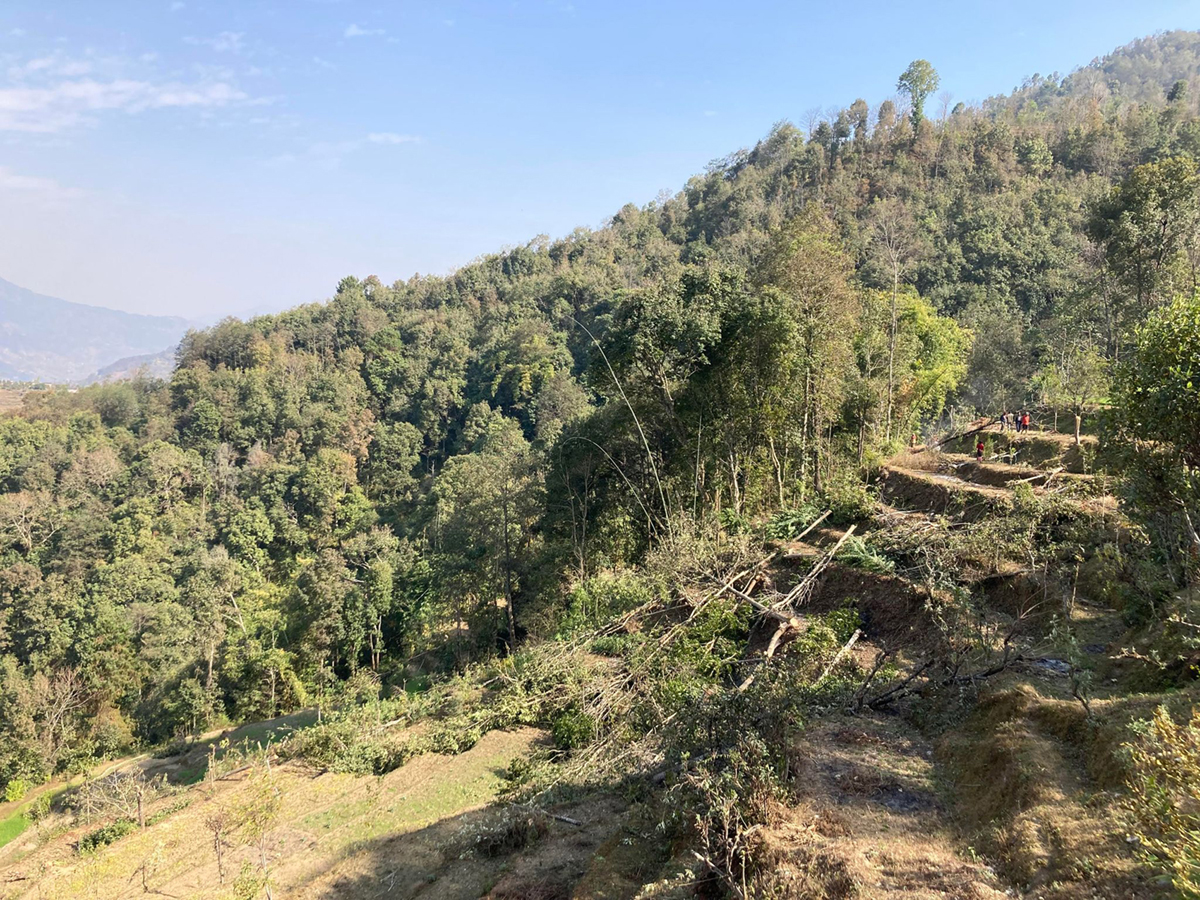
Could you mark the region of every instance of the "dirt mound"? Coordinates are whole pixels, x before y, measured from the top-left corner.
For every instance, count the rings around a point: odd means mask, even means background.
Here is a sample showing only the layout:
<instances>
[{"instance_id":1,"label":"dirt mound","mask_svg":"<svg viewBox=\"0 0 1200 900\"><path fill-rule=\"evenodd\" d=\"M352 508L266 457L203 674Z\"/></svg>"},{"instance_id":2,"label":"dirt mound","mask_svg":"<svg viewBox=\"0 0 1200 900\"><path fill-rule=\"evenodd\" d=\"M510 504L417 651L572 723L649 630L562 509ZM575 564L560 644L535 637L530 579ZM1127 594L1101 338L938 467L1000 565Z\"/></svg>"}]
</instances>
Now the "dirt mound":
<instances>
[{"instance_id":1,"label":"dirt mound","mask_svg":"<svg viewBox=\"0 0 1200 900\"><path fill-rule=\"evenodd\" d=\"M970 483L954 475L889 466L881 472L881 497L885 503L905 509L950 515L963 521L975 521L996 511L1005 512L1012 507L1011 492L1005 489Z\"/></svg>"},{"instance_id":2,"label":"dirt mound","mask_svg":"<svg viewBox=\"0 0 1200 900\"><path fill-rule=\"evenodd\" d=\"M898 576L871 572L835 562L826 570L813 597L802 610L809 613L824 613L850 606L858 610L864 632L869 638L893 648L922 646L935 639L936 631L926 609L927 594L922 588Z\"/></svg>"}]
</instances>

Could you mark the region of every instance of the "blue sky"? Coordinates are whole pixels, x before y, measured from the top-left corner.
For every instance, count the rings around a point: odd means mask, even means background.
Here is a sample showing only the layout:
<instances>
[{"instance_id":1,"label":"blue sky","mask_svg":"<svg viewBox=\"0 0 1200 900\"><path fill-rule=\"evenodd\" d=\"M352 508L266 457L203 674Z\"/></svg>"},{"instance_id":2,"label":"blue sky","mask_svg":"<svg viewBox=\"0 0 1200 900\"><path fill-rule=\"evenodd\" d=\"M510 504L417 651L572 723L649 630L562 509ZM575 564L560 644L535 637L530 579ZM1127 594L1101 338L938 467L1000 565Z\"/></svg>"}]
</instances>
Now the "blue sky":
<instances>
[{"instance_id":1,"label":"blue sky","mask_svg":"<svg viewBox=\"0 0 1200 900\"><path fill-rule=\"evenodd\" d=\"M77 302L196 318L288 306L326 297L343 274L377 274L386 281L451 270L484 252L602 222L626 202L647 203L663 190L674 191L711 160L757 141L780 118L803 124L810 109L847 105L860 95L873 105L893 95L897 74L915 57L930 59L954 100L974 101L1011 89L1030 73L1067 72L1135 37L1166 29L1200 27L1200 5L1194 2L889 3L528 0L505 2L384 3L353 0L123 0L0 0L0 278Z\"/></svg>"}]
</instances>

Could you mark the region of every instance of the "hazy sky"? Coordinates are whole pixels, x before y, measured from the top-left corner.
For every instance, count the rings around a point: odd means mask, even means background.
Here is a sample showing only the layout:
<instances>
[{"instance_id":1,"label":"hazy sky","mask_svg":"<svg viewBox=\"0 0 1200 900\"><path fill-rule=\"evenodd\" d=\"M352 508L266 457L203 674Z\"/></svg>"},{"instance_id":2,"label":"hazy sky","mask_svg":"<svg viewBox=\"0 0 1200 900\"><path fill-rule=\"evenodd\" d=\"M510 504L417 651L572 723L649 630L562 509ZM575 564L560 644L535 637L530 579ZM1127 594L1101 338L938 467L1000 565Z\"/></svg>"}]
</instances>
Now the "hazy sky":
<instances>
[{"instance_id":1,"label":"hazy sky","mask_svg":"<svg viewBox=\"0 0 1200 900\"><path fill-rule=\"evenodd\" d=\"M513 2L380 3L351 0L79 0L0 0L0 277L66 299L135 311L201 316L287 306L328 296L340 276L377 274L387 282L419 272L444 273L484 252L602 222L626 202L646 203L664 189L674 191L711 160L758 140L780 118L803 123L806 110L892 96L896 77L913 57L929 58L956 102L1010 90L1029 74L1069 71L1133 38L1164 29L1200 27L1200 3L1151 0L968 3L517 0Z\"/></svg>"}]
</instances>

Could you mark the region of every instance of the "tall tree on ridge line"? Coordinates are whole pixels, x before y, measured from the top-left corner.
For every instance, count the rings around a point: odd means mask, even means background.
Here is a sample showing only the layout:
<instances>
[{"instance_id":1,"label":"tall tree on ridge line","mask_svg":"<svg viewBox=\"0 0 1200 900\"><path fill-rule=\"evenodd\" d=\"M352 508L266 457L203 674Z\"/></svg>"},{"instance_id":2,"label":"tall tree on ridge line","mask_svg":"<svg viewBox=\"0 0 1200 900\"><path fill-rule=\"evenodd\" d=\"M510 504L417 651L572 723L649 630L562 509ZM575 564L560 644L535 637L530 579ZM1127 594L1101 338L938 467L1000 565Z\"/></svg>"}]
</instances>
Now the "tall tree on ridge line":
<instances>
[{"instance_id":1,"label":"tall tree on ridge line","mask_svg":"<svg viewBox=\"0 0 1200 900\"><path fill-rule=\"evenodd\" d=\"M897 90L908 95L912 104L911 115L914 135L924 117L924 101L940 86L940 76L927 60L919 59L912 62L900 76L897 83Z\"/></svg>"}]
</instances>

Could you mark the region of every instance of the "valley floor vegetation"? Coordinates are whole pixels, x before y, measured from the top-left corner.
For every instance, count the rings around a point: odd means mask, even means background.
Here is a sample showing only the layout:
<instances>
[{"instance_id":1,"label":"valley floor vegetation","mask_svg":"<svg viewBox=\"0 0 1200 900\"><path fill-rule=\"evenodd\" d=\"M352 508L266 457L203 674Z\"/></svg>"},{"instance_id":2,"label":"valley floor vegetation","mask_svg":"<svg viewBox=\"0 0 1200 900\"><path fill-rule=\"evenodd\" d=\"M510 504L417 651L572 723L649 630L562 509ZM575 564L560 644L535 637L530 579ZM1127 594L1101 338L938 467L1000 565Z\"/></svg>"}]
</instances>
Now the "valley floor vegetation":
<instances>
[{"instance_id":1,"label":"valley floor vegetation","mask_svg":"<svg viewBox=\"0 0 1200 900\"><path fill-rule=\"evenodd\" d=\"M171 378L28 393L0 427L0 897L119 896L131 886L189 896L414 896L436 879L449 897L970 897L1109 898L1200 897L1200 729L1194 708L1200 648L1200 164L1200 33L1174 32L1137 42L1063 79L1035 77L1009 96L933 109L938 73L922 60L900 75L897 98L776 126L757 146L715 163L673 197L620 210L606 226L489 255L445 278L343 280L330 302L188 334Z\"/></svg>"}]
</instances>

